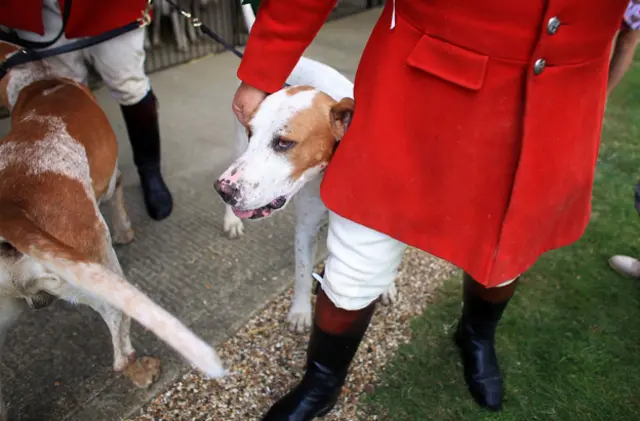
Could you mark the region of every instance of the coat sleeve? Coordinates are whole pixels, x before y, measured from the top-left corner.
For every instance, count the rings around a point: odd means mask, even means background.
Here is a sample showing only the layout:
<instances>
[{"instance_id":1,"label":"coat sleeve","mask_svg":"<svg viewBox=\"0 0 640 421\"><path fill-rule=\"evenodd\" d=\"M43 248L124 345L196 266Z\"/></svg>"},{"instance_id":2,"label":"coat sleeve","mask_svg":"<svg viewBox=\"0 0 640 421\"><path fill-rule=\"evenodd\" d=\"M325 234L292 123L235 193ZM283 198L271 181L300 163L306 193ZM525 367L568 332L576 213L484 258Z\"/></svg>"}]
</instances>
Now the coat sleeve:
<instances>
[{"instance_id":1,"label":"coat sleeve","mask_svg":"<svg viewBox=\"0 0 640 421\"><path fill-rule=\"evenodd\" d=\"M337 0L263 0L260 5L256 20L251 30L242 61L237 73L239 79L247 84L264 91L271 93L281 89L291 72L306 49L313 40L333 9Z\"/></svg>"},{"instance_id":2,"label":"coat sleeve","mask_svg":"<svg viewBox=\"0 0 640 421\"><path fill-rule=\"evenodd\" d=\"M45 31L42 19L42 14L43 0L0 0L0 25L13 29L20 29L34 32L43 36Z\"/></svg>"},{"instance_id":3,"label":"coat sleeve","mask_svg":"<svg viewBox=\"0 0 640 421\"><path fill-rule=\"evenodd\" d=\"M148 0L74 0L71 7L69 19L65 31L66 37L70 39L80 37L95 36L117 28L141 18L148 5ZM45 27L43 23L43 10L44 4L43 0L0 0L0 24L9 28L33 32L42 36L52 37L58 34L45 34ZM59 7L61 14L65 7L65 0L59 0ZM51 9L52 3L47 1L47 7ZM48 37L40 41L50 40Z\"/></svg>"}]
</instances>

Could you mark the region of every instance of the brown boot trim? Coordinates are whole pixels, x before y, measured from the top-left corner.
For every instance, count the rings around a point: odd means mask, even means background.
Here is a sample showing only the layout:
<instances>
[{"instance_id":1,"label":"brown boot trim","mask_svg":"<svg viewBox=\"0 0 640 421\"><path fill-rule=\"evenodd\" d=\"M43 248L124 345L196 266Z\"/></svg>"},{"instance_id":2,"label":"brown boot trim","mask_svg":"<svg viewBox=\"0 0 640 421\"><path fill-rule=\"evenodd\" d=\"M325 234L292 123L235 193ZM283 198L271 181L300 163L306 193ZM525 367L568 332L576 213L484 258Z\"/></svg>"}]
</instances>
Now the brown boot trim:
<instances>
[{"instance_id":1,"label":"brown boot trim","mask_svg":"<svg viewBox=\"0 0 640 421\"><path fill-rule=\"evenodd\" d=\"M375 302L360 310L352 311L341 309L335 306L320 287L318 293L316 300L315 317L315 324L323 331L329 334L338 335L350 335L361 334L366 330L375 309Z\"/></svg>"}]
</instances>

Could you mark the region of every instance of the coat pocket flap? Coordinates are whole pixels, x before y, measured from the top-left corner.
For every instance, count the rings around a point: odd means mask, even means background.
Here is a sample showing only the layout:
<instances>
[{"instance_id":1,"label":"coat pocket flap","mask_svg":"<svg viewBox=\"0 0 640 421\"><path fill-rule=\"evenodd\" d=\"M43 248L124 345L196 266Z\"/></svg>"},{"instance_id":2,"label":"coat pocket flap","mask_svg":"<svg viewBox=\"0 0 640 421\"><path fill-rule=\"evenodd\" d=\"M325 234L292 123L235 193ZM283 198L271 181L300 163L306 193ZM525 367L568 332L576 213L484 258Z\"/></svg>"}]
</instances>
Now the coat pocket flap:
<instances>
[{"instance_id":1,"label":"coat pocket flap","mask_svg":"<svg viewBox=\"0 0 640 421\"><path fill-rule=\"evenodd\" d=\"M487 68L488 57L449 43L424 35L416 45L407 59L407 64L413 67L470 90L478 90L482 88Z\"/></svg>"}]
</instances>

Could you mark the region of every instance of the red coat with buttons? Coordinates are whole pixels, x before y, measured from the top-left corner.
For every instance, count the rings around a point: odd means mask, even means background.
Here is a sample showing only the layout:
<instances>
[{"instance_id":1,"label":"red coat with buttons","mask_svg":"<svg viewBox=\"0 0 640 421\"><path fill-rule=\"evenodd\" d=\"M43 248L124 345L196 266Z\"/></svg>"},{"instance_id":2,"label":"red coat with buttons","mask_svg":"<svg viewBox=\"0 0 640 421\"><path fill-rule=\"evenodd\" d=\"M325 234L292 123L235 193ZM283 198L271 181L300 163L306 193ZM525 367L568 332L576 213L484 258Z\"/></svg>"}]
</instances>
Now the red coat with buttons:
<instances>
[{"instance_id":1,"label":"red coat with buttons","mask_svg":"<svg viewBox=\"0 0 640 421\"><path fill-rule=\"evenodd\" d=\"M581 237L590 217L592 188L605 102L610 47L629 0L429 0L389 0L362 55L355 82L356 111L350 127L326 172L321 191L323 202L336 213L456 264L485 286L494 286L522 274L546 251L571 244ZM263 0L237 76L245 82L268 92L278 90L333 8L335 0ZM395 28L390 26L395 13Z\"/></svg>"},{"instance_id":2,"label":"red coat with buttons","mask_svg":"<svg viewBox=\"0 0 640 421\"><path fill-rule=\"evenodd\" d=\"M68 23L65 32L66 38L72 38L98 35L120 27L141 18L148 4L148 0L73 0ZM0 0L0 24L10 28L30 31L44 36L44 28L42 18L43 0ZM60 10L64 10L65 0L59 0Z\"/></svg>"}]
</instances>

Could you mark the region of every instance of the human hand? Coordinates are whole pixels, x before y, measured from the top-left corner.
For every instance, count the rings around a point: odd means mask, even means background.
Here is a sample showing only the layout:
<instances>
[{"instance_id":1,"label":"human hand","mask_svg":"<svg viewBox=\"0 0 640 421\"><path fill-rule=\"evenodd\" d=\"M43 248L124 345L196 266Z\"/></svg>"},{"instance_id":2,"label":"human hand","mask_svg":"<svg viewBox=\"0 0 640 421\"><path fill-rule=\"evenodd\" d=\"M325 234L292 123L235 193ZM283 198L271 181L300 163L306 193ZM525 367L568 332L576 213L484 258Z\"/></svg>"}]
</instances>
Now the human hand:
<instances>
[{"instance_id":1,"label":"human hand","mask_svg":"<svg viewBox=\"0 0 640 421\"><path fill-rule=\"evenodd\" d=\"M235 94L232 105L233 110L240 123L246 126L254 112L260 104L266 97L267 93L242 82Z\"/></svg>"}]
</instances>

